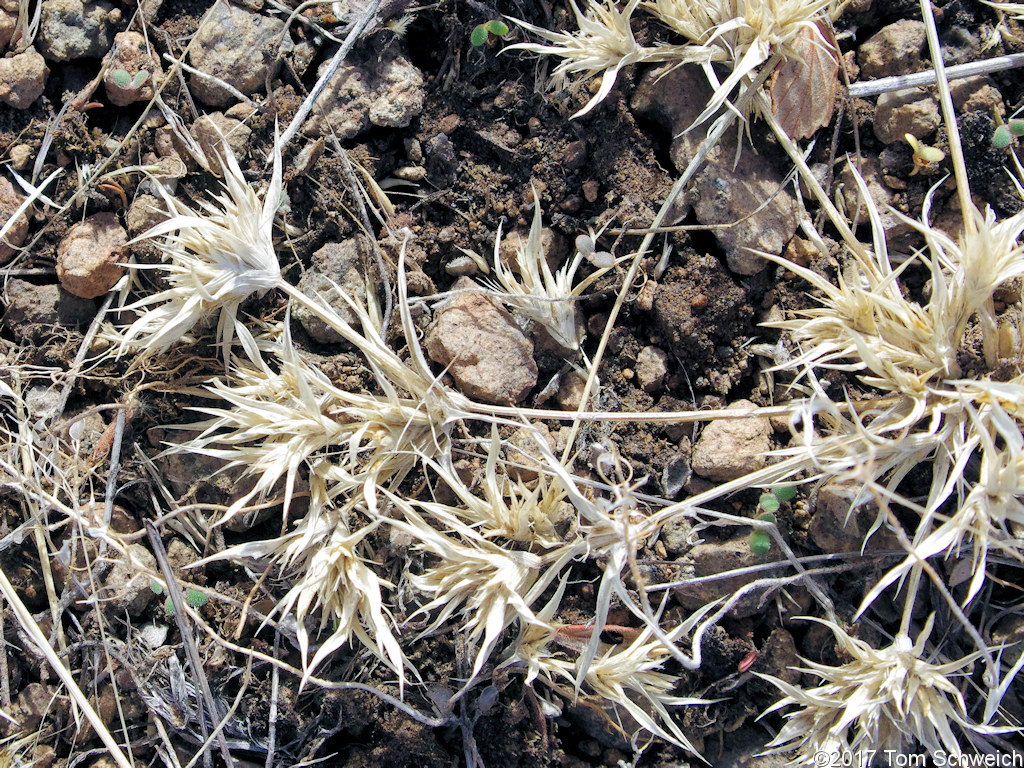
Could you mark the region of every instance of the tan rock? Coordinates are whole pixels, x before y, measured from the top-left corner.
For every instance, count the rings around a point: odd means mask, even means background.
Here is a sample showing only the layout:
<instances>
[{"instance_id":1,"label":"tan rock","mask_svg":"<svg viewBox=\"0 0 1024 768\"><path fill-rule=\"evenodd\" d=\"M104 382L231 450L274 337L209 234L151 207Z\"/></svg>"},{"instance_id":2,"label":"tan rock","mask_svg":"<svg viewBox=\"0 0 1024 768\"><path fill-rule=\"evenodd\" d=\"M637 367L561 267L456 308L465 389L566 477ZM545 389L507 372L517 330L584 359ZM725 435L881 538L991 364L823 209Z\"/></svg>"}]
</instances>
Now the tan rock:
<instances>
[{"instance_id":1,"label":"tan rock","mask_svg":"<svg viewBox=\"0 0 1024 768\"><path fill-rule=\"evenodd\" d=\"M533 344L518 327L509 313L480 292L457 294L447 305L440 309L426 333L426 348L432 360L447 367L457 386L466 396L492 403L505 404L520 402L537 383L538 369L533 357ZM470 278L462 277L455 285L455 290L481 290Z\"/></svg>"},{"instance_id":2,"label":"tan rock","mask_svg":"<svg viewBox=\"0 0 1024 768\"><path fill-rule=\"evenodd\" d=\"M694 447L691 459L693 471L702 477L721 482L732 480L762 468L768 464L767 454L771 447L770 438L772 430L769 420L765 416L733 419L718 419L713 421L703 430ZM755 404L746 400L738 400L730 405L729 409L743 410L756 408Z\"/></svg>"},{"instance_id":3,"label":"tan rock","mask_svg":"<svg viewBox=\"0 0 1024 768\"><path fill-rule=\"evenodd\" d=\"M120 264L124 258L120 250L129 238L113 213L100 213L74 225L58 246L58 255L56 269L58 278L65 289L74 295L84 298L94 298L109 291L125 271Z\"/></svg>"}]
</instances>

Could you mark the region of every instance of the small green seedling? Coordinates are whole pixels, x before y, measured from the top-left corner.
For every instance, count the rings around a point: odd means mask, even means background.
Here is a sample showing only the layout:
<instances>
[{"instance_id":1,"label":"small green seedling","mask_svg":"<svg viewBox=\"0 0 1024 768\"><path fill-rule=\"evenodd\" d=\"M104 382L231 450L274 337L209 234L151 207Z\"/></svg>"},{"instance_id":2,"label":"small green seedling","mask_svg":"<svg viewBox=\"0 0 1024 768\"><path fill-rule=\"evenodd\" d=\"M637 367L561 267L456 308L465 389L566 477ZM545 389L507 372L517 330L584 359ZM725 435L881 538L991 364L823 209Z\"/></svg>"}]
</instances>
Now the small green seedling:
<instances>
[{"instance_id":1,"label":"small green seedling","mask_svg":"<svg viewBox=\"0 0 1024 768\"><path fill-rule=\"evenodd\" d=\"M506 24L499 20L493 20L480 24L475 27L472 32L470 38L471 45L478 47L483 45L495 38L500 38L509 33L509 29Z\"/></svg>"},{"instance_id":2,"label":"small green seedling","mask_svg":"<svg viewBox=\"0 0 1024 768\"><path fill-rule=\"evenodd\" d=\"M920 172L930 173L934 172L936 165L944 159L945 154L941 149L923 144L915 137L909 133L905 133L905 139L911 147L913 151L913 169L910 174L912 176Z\"/></svg>"},{"instance_id":3,"label":"small green seedling","mask_svg":"<svg viewBox=\"0 0 1024 768\"><path fill-rule=\"evenodd\" d=\"M775 514L778 510L781 502L791 500L796 494L796 489L792 487L780 487L760 495L758 509L765 510L755 519L775 524L776 520ZM769 535L764 530L756 529L750 534L750 549L754 554L759 556L767 554L771 548L771 541Z\"/></svg>"},{"instance_id":4,"label":"small green seedling","mask_svg":"<svg viewBox=\"0 0 1024 768\"><path fill-rule=\"evenodd\" d=\"M125 89L132 88L136 89L140 87L145 83L149 76L149 72L144 70L139 71L133 76L127 71L123 69L115 69L111 74L113 82L120 88Z\"/></svg>"},{"instance_id":5,"label":"small green seedling","mask_svg":"<svg viewBox=\"0 0 1024 768\"><path fill-rule=\"evenodd\" d=\"M1014 136L1024 136L1024 120L1010 120L1008 123L998 126L995 131L992 138L992 146L999 149L1009 146Z\"/></svg>"},{"instance_id":6,"label":"small green seedling","mask_svg":"<svg viewBox=\"0 0 1024 768\"><path fill-rule=\"evenodd\" d=\"M188 589L185 596L185 600L192 608L197 609L202 608L209 600L208 596L204 593L194 589ZM165 601L164 607L165 613L169 616L173 616L175 612L173 602L169 594ZM155 580L151 580L150 587L154 594L159 595L164 594L164 587Z\"/></svg>"}]
</instances>

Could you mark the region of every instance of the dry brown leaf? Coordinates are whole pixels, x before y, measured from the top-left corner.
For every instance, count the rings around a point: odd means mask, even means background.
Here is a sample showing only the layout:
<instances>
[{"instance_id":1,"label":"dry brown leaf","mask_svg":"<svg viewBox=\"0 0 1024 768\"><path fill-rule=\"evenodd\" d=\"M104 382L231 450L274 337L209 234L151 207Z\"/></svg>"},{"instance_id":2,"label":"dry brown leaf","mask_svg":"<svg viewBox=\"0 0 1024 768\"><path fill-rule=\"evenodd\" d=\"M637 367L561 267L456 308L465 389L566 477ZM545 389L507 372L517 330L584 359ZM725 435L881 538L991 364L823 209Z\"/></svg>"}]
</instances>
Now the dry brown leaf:
<instances>
[{"instance_id":1,"label":"dry brown leaf","mask_svg":"<svg viewBox=\"0 0 1024 768\"><path fill-rule=\"evenodd\" d=\"M792 139L809 139L820 128L828 125L832 119L839 82L838 76L839 66L838 54L827 28L820 21L816 28L806 28L794 45L796 55L783 62L772 76L771 93L773 113L781 125Z\"/></svg>"}]
</instances>

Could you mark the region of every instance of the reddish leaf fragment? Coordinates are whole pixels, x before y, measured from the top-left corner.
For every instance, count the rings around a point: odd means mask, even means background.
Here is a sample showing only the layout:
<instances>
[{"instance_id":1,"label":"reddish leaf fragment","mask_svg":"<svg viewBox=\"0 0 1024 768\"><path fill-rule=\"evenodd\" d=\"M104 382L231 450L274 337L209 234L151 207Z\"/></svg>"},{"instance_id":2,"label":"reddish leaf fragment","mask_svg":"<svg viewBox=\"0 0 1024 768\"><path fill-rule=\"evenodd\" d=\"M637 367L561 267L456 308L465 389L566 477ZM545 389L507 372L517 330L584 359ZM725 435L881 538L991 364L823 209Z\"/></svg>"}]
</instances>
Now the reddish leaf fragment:
<instances>
[{"instance_id":1,"label":"reddish leaf fragment","mask_svg":"<svg viewBox=\"0 0 1024 768\"><path fill-rule=\"evenodd\" d=\"M820 128L828 125L832 118L839 85L839 62L837 50L826 27L820 22L813 27L806 28L794 45L795 55L783 62L772 76L771 91L773 113L785 131L794 139L808 139Z\"/></svg>"}]
</instances>

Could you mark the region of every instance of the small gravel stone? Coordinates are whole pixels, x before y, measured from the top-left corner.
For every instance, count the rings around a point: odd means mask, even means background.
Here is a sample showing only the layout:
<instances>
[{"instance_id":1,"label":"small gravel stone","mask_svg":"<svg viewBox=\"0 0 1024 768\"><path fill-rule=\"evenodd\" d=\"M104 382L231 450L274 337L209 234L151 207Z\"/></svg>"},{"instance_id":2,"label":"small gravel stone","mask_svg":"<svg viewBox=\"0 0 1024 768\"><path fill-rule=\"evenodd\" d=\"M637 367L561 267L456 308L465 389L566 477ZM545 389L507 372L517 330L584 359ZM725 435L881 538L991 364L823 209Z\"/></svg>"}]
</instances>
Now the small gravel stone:
<instances>
[{"instance_id":1,"label":"small gravel stone","mask_svg":"<svg viewBox=\"0 0 1024 768\"><path fill-rule=\"evenodd\" d=\"M874 79L920 71L925 68L922 54L926 37L924 22L912 20L901 20L885 27L861 45L858 51L858 61L861 68L861 74L864 79Z\"/></svg>"},{"instance_id":2,"label":"small gravel stone","mask_svg":"<svg viewBox=\"0 0 1024 768\"><path fill-rule=\"evenodd\" d=\"M561 268L568 254L568 241L562 234L549 227L542 227L540 235L540 247L546 261L553 271ZM529 233L522 233L518 231L512 231L503 237L499 247L499 256L505 265L518 272L517 259L518 250L525 248Z\"/></svg>"},{"instance_id":3,"label":"small gravel stone","mask_svg":"<svg viewBox=\"0 0 1024 768\"><path fill-rule=\"evenodd\" d=\"M819 489L815 508L809 527L809 534L814 543L825 552L843 552L858 551L863 547L865 537L877 520L879 509L870 494L864 490L862 482L831 480ZM898 539L882 525L869 539L869 548L900 549Z\"/></svg>"},{"instance_id":4,"label":"small gravel stone","mask_svg":"<svg viewBox=\"0 0 1024 768\"><path fill-rule=\"evenodd\" d=\"M222 169L223 144L225 141L232 154L237 158L243 157L252 133L251 129L241 121L227 116L220 112L214 112L200 117L193 123L190 132L202 149L211 170L219 174Z\"/></svg>"},{"instance_id":5,"label":"small gravel stone","mask_svg":"<svg viewBox=\"0 0 1024 768\"><path fill-rule=\"evenodd\" d=\"M12 167L18 171L25 170L33 160L35 154L33 149L30 145L24 144L17 144L11 148L9 153Z\"/></svg>"},{"instance_id":6,"label":"small gravel stone","mask_svg":"<svg viewBox=\"0 0 1024 768\"><path fill-rule=\"evenodd\" d=\"M685 487L691 477L692 473L688 456L681 453L667 459L661 478L662 489L668 498L675 498Z\"/></svg>"},{"instance_id":7,"label":"small gravel stone","mask_svg":"<svg viewBox=\"0 0 1024 768\"><path fill-rule=\"evenodd\" d=\"M423 180L427 174L426 168L419 166L401 166L394 171L394 176L399 179L413 182L417 182Z\"/></svg>"},{"instance_id":8,"label":"small gravel stone","mask_svg":"<svg viewBox=\"0 0 1024 768\"><path fill-rule=\"evenodd\" d=\"M489 403L506 404L520 402L537 383L538 369L533 357L533 344L522 332L508 312L480 293L466 293L455 296L446 306L438 310L434 320L427 330L425 344L431 359L448 369L460 391L469 396ZM471 279L462 276L454 287L455 291L479 288Z\"/></svg>"},{"instance_id":9,"label":"small gravel stone","mask_svg":"<svg viewBox=\"0 0 1024 768\"><path fill-rule=\"evenodd\" d=\"M40 683L29 683L18 695L9 714L19 725L22 732L32 733L37 731L44 717L53 705L55 691Z\"/></svg>"},{"instance_id":10,"label":"small gravel stone","mask_svg":"<svg viewBox=\"0 0 1024 768\"><path fill-rule=\"evenodd\" d=\"M130 544L127 551L129 557L119 557L105 579L102 594L103 604L116 615L123 615L127 612L131 616L140 616L155 596L150 585L150 580L144 569L154 572L158 570L155 559L146 547L140 544Z\"/></svg>"},{"instance_id":11,"label":"small gravel stone","mask_svg":"<svg viewBox=\"0 0 1024 768\"><path fill-rule=\"evenodd\" d=\"M0 243L0 260L5 260L14 254L17 248L23 244L27 236L29 228L29 222L25 213L21 213L17 218ZM0 226L4 226L25 199L7 178L0 177Z\"/></svg>"},{"instance_id":12,"label":"small gravel stone","mask_svg":"<svg viewBox=\"0 0 1024 768\"><path fill-rule=\"evenodd\" d=\"M555 451L555 441L547 424L540 422L533 422L532 429L524 428L518 429L509 440L509 445L505 450L505 456L508 463L506 469L511 479L530 482L539 478L538 469L543 466L543 457L539 446L534 438L535 432L540 434L551 450Z\"/></svg>"},{"instance_id":13,"label":"small gravel stone","mask_svg":"<svg viewBox=\"0 0 1024 768\"><path fill-rule=\"evenodd\" d=\"M104 77L104 85L109 101L118 106L124 106L139 101L149 101L154 95L154 82L162 78L162 68L155 52L150 49L145 38L137 32L128 31L117 34L114 39L114 44L109 54L109 65Z\"/></svg>"},{"instance_id":14,"label":"small gravel stone","mask_svg":"<svg viewBox=\"0 0 1024 768\"><path fill-rule=\"evenodd\" d=\"M570 369L563 374L560 381L557 396L557 401L562 410L578 410L583 397L586 381L584 377L574 369Z\"/></svg>"},{"instance_id":15,"label":"small gravel stone","mask_svg":"<svg viewBox=\"0 0 1024 768\"><path fill-rule=\"evenodd\" d=\"M667 354L658 347L648 346L640 350L637 356L636 373L640 387L647 393L652 394L660 390L668 373L667 362Z\"/></svg>"},{"instance_id":16,"label":"small gravel stone","mask_svg":"<svg viewBox=\"0 0 1024 768\"><path fill-rule=\"evenodd\" d=\"M885 183L879 159L869 153L861 161L858 169L867 187L870 196L877 207L882 225L887 237L892 238L912 232L913 228L895 215L890 207L894 201L894 194ZM852 213L861 205L860 192L855 180L852 166L848 163L843 166L839 176L846 210Z\"/></svg>"},{"instance_id":17,"label":"small gravel stone","mask_svg":"<svg viewBox=\"0 0 1024 768\"><path fill-rule=\"evenodd\" d=\"M17 109L25 109L32 105L43 93L48 72L43 57L31 48L22 53L9 58L0 59L0 102Z\"/></svg>"},{"instance_id":18,"label":"small gravel stone","mask_svg":"<svg viewBox=\"0 0 1024 768\"><path fill-rule=\"evenodd\" d=\"M332 130L342 139L351 138L375 125L383 127L405 127L422 111L425 96L422 73L403 56L393 53L379 60L343 62L315 103L313 116L306 125L311 136L329 135ZM326 70L330 62L325 62L318 71L321 76Z\"/></svg>"},{"instance_id":19,"label":"small gravel stone","mask_svg":"<svg viewBox=\"0 0 1024 768\"><path fill-rule=\"evenodd\" d=\"M201 72L218 78L247 96L262 89L278 60L278 46L285 23L278 19L259 15L226 2L217 2L205 16L193 41L190 56L192 66ZM210 106L221 107L234 103L238 99L228 91L208 79L193 75L190 80L190 87L194 96ZM290 39L285 35L285 48L289 47Z\"/></svg>"},{"instance_id":20,"label":"small gravel stone","mask_svg":"<svg viewBox=\"0 0 1024 768\"><path fill-rule=\"evenodd\" d=\"M67 61L82 58L100 58L108 52L113 42L115 26L121 21L121 11L105 0L94 0L90 3L79 0L43 0L38 44L41 53L45 59L53 61Z\"/></svg>"},{"instance_id":21,"label":"small gravel stone","mask_svg":"<svg viewBox=\"0 0 1024 768\"><path fill-rule=\"evenodd\" d=\"M770 449L771 424L766 417L750 417L752 418L714 420L705 427L693 448L692 467L695 473L707 479L723 482L735 479L745 474L762 468L767 465L767 453ZM751 409L757 407L749 400L739 400L728 406L730 410Z\"/></svg>"},{"instance_id":22,"label":"small gravel stone","mask_svg":"<svg viewBox=\"0 0 1024 768\"><path fill-rule=\"evenodd\" d=\"M953 80L949 83L951 95L956 111L962 113L981 111L993 118L1004 119L1006 111L1004 101L993 80L988 75Z\"/></svg>"},{"instance_id":23,"label":"small gravel stone","mask_svg":"<svg viewBox=\"0 0 1024 768\"><path fill-rule=\"evenodd\" d=\"M166 208L158 198L149 194L139 194L132 202L126 216L128 232L134 237L141 235L167 218Z\"/></svg>"},{"instance_id":24,"label":"small gravel stone","mask_svg":"<svg viewBox=\"0 0 1024 768\"><path fill-rule=\"evenodd\" d=\"M58 246L56 272L62 286L74 295L84 298L94 298L107 292L123 274L124 268L118 263L124 259L119 249L128 241L127 234L113 213L98 213L73 226Z\"/></svg>"},{"instance_id":25,"label":"small gravel stone","mask_svg":"<svg viewBox=\"0 0 1024 768\"><path fill-rule=\"evenodd\" d=\"M349 305L337 293L332 281L358 303L365 304L367 296L366 267L372 257L370 244L365 237L359 236L343 242L326 244L313 255L312 268L300 278L299 287L309 297L321 296L345 320L358 329L360 325L358 317ZM321 343L335 344L344 342L344 338L317 316L306 308L296 307L292 313L310 336Z\"/></svg>"},{"instance_id":26,"label":"small gravel stone","mask_svg":"<svg viewBox=\"0 0 1024 768\"><path fill-rule=\"evenodd\" d=\"M733 570L752 567L764 563L763 558L751 552L748 534L719 542L703 542L692 547L686 555L686 560L692 562L693 575L697 577L717 575ZM696 610L724 597L729 596L749 582L750 576L742 574L736 576L708 581L694 581L673 589L673 593L679 603L689 610ZM729 615L734 618L750 617L758 613L758 603L761 598L756 592L745 595L730 611ZM758 574L762 577L769 577L771 571Z\"/></svg>"},{"instance_id":27,"label":"small gravel stone","mask_svg":"<svg viewBox=\"0 0 1024 768\"><path fill-rule=\"evenodd\" d=\"M582 185L583 196L587 203L593 204L597 201L600 189L599 181L591 180L586 180Z\"/></svg>"},{"instance_id":28,"label":"small gravel stone","mask_svg":"<svg viewBox=\"0 0 1024 768\"><path fill-rule=\"evenodd\" d=\"M920 140L933 133L941 123L941 119L937 97L924 89L912 88L883 94L878 98L874 120L874 131L878 139L887 145L904 140L907 132Z\"/></svg>"},{"instance_id":29,"label":"small gravel stone","mask_svg":"<svg viewBox=\"0 0 1024 768\"><path fill-rule=\"evenodd\" d=\"M587 161L587 146L585 141L573 141L566 146L563 156L563 165L570 170L577 170L583 167Z\"/></svg>"},{"instance_id":30,"label":"small gravel stone","mask_svg":"<svg viewBox=\"0 0 1024 768\"><path fill-rule=\"evenodd\" d=\"M96 307L93 301L72 295L55 283L39 286L19 279L11 279L6 285L3 324L16 340L22 343L40 343L53 334L57 328L78 330L86 326L96 314Z\"/></svg>"},{"instance_id":31,"label":"small gravel stone","mask_svg":"<svg viewBox=\"0 0 1024 768\"><path fill-rule=\"evenodd\" d=\"M690 538L692 528L688 520L682 517L675 517L666 522L662 527L659 539L664 545L669 554L677 556L682 554L691 548L692 542Z\"/></svg>"},{"instance_id":32,"label":"small gravel stone","mask_svg":"<svg viewBox=\"0 0 1024 768\"><path fill-rule=\"evenodd\" d=\"M17 3L4 2L6 3L0 3L0 53L6 48L10 41L17 23L18 16ZM4 6L8 5L14 6L10 8Z\"/></svg>"},{"instance_id":33,"label":"small gravel stone","mask_svg":"<svg viewBox=\"0 0 1024 768\"><path fill-rule=\"evenodd\" d=\"M445 270L447 274L455 276L469 276L479 273L479 267L476 261L472 257L465 255L461 255L452 259L445 264Z\"/></svg>"}]
</instances>

